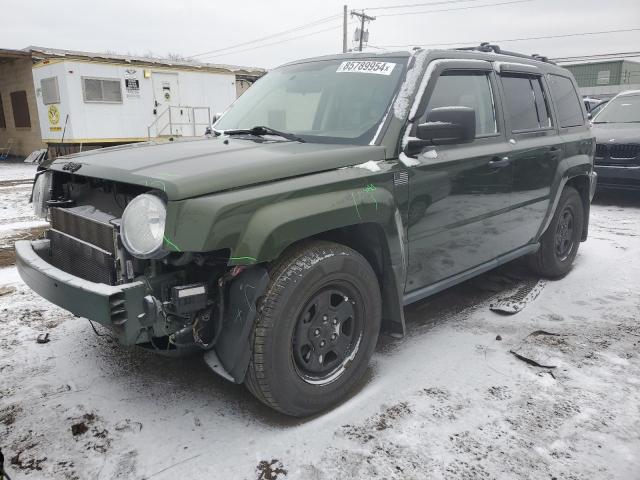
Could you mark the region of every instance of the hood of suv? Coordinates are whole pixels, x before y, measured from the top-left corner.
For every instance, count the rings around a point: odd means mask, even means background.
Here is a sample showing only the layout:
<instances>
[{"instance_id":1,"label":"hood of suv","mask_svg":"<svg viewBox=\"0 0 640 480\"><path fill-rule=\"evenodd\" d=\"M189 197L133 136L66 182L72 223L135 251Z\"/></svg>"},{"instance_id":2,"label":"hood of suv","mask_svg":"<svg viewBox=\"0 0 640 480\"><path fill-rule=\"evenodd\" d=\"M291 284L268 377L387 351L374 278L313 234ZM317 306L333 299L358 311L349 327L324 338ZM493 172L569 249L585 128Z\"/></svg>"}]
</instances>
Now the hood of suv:
<instances>
[{"instance_id":1,"label":"hood of suv","mask_svg":"<svg viewBox=\"0 0 640 480\"><path fill-rule=\"evenodd\" d=\"M640 144L640 123L594 123L592 126L592 131L596 138L596 142L599 144Z\"/></svg>"},{"instance_id":2,"label":"hood of suv","mask_svg":"<svg viewBox=\"0 0 640 480\"><path fill-rule=\"evenodd\" d=\"M233 137L217 137L158 143L149 142L108 148L62 157L53 162L50 168L59 171L72 171L80 175L151 187L164 190L169 200L178 200L245 186L319 172L384 159L384 148L377 146L336 145L282 141L252 140Z\"/></svg>"}]
</instances>

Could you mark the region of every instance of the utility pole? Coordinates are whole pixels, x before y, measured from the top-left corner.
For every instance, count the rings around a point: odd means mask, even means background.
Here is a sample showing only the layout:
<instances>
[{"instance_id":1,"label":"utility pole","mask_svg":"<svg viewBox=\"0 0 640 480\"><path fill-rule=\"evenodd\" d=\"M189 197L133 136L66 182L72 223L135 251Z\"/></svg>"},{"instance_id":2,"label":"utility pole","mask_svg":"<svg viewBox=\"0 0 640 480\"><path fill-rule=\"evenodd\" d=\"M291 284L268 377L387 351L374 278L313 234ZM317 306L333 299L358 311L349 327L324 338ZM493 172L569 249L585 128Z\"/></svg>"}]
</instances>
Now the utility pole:
<instances>
[{"instance_id":1,"label":"utility pole","mask_svg":"<svg viewBox=\"0 0 640 480\"><path fill-rule=\"evenodd\" d=\"M354 16L359 17L361 21L360 33L359 38L359 51L362 52L364 32L364 27L365 21L372 21L377 19L371 16L366 15L363 9L361 12L351 11L351 15Z\"/></svg>"},{"instance_id":2,"label":"utility pole","mask_svg":"<svg viewBox=\"0 0 640 480\"><path fill-rule=\"evenodd\" d=\"M344 5L343 10L343 53L347 53L347 18L348 12L347 5Z\"/></svg>"}]
</instances>

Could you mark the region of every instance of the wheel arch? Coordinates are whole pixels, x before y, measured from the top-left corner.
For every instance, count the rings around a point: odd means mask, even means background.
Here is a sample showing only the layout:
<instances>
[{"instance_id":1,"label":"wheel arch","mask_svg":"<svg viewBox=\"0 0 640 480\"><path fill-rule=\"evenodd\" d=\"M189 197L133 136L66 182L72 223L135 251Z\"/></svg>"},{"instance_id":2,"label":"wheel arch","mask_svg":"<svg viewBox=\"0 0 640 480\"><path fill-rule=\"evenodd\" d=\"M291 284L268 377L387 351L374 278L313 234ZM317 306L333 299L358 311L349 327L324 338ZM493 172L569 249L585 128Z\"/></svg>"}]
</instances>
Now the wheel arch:
<instances>
[{"instance_id":1,"label":"wheel arch","mask_svg":"<svg viewBox=\"0 0 640 480\"><path fill-rule=\"evenodd\" d=\"M577 190L581 198L583 207L584 219L583 227L581 237L581 241L585 241L588 235L590 207L593 190L594 177L591 172L581 166L577 166L566 171L564 176L559 179L552 191L551 199L545 220L538 233L536 240L538 241L547 230L556 211L562 193L567 186L571 186Z\"/></svg>"},{"instance_id":2,"label":"wheel arch","mask_svg":"<svg viewBox=\"0 0 640 480\"><path fill-rule=\"evenodd\" d=\"M370 264L378 279L382 301L382 319L381 330L395 336L403 336L405 332L405 323L402 299L404 284L404 273L398 275L397 269L394 269L393 256L400 252L393 252L393 239L389 239L388 235L380 224L374 223L362 223L334 229L315 236L314 238L341 244L353 249L362 255ZM405 262L404 253L400 253L401 261Z\"/></svg>"},{"instance_id":3,"label":"wheel arch","mask_svg":"<svg viewBox=\"0 0 640 480\"><path fill-rule=\"evenodd\" d=\"M568 179L564 187L571 186L577 190L581 198L583 207L584 217L583 227L581 236L581 240L584 241L587 239L589 222L588 223L591 201L590 203L591 180L588 175L578 175Z\"/></svg>"}]
</instances>

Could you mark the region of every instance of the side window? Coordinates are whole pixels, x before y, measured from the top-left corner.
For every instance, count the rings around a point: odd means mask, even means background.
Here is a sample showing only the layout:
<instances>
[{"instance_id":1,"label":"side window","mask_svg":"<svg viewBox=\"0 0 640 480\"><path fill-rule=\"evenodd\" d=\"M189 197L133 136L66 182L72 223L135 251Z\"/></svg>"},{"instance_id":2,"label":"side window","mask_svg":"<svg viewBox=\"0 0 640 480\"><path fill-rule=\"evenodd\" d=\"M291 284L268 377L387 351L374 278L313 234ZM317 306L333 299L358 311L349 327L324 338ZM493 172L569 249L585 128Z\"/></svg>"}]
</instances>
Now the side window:
<instances>
[{"instance_id":1,"label":"side window","mask_svg":"<svg viewBox=\"0 0 640 480\"><path fill-rule=\"evenodd\" d=\"M29 110L26 91L22 90L23 91L17 91L10 93L12 107L14 119L14 124L16 128L30 128L31 126Z\"/></svg>"},{"instance_id":2,"label":"side window","mask_svg":"<svg viewBox=\"0 0 640 480\"><path fill-rule=\"evenodd\" d=\"M488 135L497 133L497 127L493 96L488 73L484 72L474 72L452 71L445 72L439 77L429 100L423 120L432 109L441 107L460 106L474 108L476 117L476 136Z\"/></svg>"},{"instance_id":3,"label":"side window","mask_svg":"<svg viewBox=\"0 0 640 480\"><path fill-rule=\"evenodd\" d=\"M552 121L548 101L543 88L541 78L532 78L531 81L534 93L538 118L541 128L548 128L552 127Z\"/></svg>"},{"instance_id":4,"label":"side window","mask_svg":"<svg viewBox=\"0 0 640 480\"><path fill-rule=\"evenodd\" d=\"M0 97L0 128L6 128L6 122L5 117L3 104L1 95Z\"/></svg>"},{"instance_id":5,"label":"side window","mask_svg":"<svg viewBox=\"0 0 640 480\"><path fill-rule=\"evenodd\" d=\"M520 75L502 75L501 79L505 95L506 108L510 121L512 132L542 129L551 127L551 117L549 112L548 103L543 90L540 78L534 76Z\"/></svg>"},{"instance_id":6,"label":"side window","mask_svg":"<svg viewBox=\"0 0 640 480\"><path fill-rule=\"evenodd\" d=\"M557 75L548 75L552 96L555 102L558 112L558 120L561 128L584 125L584 119L580 103L580 99L574 87L573 83L569 78Z\"/></svg>"}]
</instances>

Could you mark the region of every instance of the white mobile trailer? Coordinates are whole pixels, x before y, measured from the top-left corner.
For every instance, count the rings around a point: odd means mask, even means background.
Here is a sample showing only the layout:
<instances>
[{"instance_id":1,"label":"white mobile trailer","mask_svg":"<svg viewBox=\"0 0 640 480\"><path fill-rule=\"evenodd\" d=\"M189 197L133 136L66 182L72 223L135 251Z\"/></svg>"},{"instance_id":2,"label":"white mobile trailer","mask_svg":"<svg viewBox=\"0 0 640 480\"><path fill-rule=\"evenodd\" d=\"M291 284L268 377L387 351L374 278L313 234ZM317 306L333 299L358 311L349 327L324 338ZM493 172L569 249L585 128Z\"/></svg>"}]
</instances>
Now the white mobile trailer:
<instances>
[{"instance_id":1,"label":"white mobile trailer","mask_svg":"<svg viewBox=\"0 0 640 480\"><path fill-rule=\"evenodd\" d=\"M84 57L67 52L64 56L45 57L33 65L33 76L38 114L43 141L48 144L50 155L56 156L80 150L174 136L202 136L214 114L225 110L249 84L263 74L265 70L184 62L168 62L155 59L88 54ZM32 51L36 57L35 46Z\"/></svg>"}]
</instances>

